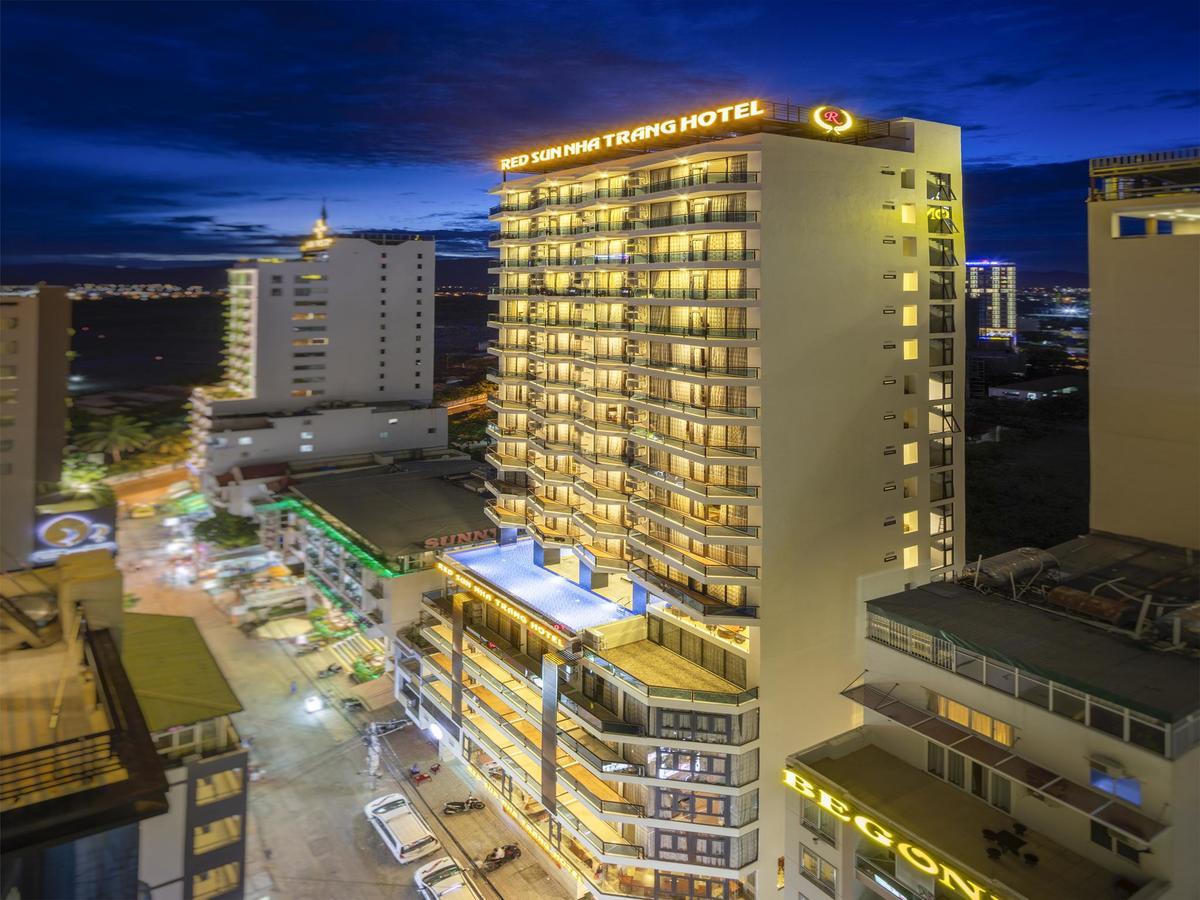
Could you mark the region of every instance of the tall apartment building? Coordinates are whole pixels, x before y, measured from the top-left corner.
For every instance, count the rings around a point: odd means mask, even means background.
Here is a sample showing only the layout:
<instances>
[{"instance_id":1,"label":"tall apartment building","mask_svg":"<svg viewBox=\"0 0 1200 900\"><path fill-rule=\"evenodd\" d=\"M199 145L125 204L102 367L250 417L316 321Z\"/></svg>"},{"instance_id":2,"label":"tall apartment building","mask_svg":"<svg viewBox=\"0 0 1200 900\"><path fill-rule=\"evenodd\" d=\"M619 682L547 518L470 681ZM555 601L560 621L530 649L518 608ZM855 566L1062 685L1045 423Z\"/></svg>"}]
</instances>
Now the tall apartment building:
<instances>
[{"instance_id":1,"label":"tall apartment building","mask_svg":"<svg viewBox=\"0 0 1200 900\"><path fill-rule=\"evenodd\" d=\"M983 341L1003 341L1015 346L1017 342L1016 266L1008 262L987 259L976 261L966 263L967 299L975 307L973 315L978 317L977 334L971 337Z\"/></svg>"},{"instance_id":2,"label":"tall apartment building","mask_svg":"<svg viewBox=\"0 0 1200 900\"><path fill-rule=\"evenodd\" d=\"M407 453L446 446L446 414L433 406L435 243L396 235L330 235L323 213L297 259L268 258L240 263L229 271L230 300L225 381L220 387L199 389L193 397L194 463L206 492L220 504L240 506L242 499L216 480L234 469L281 462L358 455Z\"/></svg>"},{"instance_id":3,"label":"tall apartment building","mask_svg":"<svg viewBox=\"0 0 1200 900\"><path fill-rule=\"evenodd\" d=\"M773 893L784 836L766 823L781 821L785 793L768 762L851 724L851 713L830 699L861 670L856 628L862 600L945 576L954 563L961 524L962 473L956 454L963 349L954 331L963 284L959 129L912 119L856 120L840 108L805 109L756 99L507 158L492 218L498 222L497 357L491 516L502 531L499 545L442 554L447 591L426 597L427 683L420 712L504 799L505 807L585 890L612 896L739 897Z\"/></svg>"},{"instance_id":4,"label":"tall apartment building","mask_svg":"<svg viewBox=\"0 0 1200 900\"><path fill-rule=\"evenodd\" d=\"M1190 149L1096 159L1091 162L1092 187L1088 203L1089 269L1091 290L1090 367L1091 528L1191 548L1200 546L1200 329L1200 147Z\"/></svg>"},{"instance_id":5,"label":"tall apartment building","mask_svg":"<svg viewBox=\"0 0 1200 900\"><path fill-rule=\"evenodd\" d=\"M18 569L28 566L35 544L36 497L39 484L57 484L61 476L62 456L66 438L66 392L69 364L71 309L65 288L40 285L31 289L0 294L0 494L4 499L0 506L0 571Z\"/></svg>"}]
</instances>

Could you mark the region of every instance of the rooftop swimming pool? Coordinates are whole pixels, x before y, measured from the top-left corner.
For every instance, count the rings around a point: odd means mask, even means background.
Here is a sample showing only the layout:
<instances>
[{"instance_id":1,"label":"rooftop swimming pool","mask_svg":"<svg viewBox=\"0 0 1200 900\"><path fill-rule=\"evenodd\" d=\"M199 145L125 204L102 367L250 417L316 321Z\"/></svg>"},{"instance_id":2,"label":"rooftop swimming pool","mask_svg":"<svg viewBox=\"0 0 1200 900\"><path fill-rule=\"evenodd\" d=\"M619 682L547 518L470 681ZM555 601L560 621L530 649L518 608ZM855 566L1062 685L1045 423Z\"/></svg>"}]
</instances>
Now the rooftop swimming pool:
<instances>
[{"instance_id":1,"label":"rooftop swimming pool","mask_svg":"<svg viewBox=\"0 0 1200 900\"><path fill-rule=\"evenodd\" d=\"M498 544L448 553L447 556L473 573L549 619L577 632L583 629L607 624L634 615L630 611L607 599L582 587L562 576L534 563L534 540L525 539L506 544Z\"/></svg>"}]
</instances>

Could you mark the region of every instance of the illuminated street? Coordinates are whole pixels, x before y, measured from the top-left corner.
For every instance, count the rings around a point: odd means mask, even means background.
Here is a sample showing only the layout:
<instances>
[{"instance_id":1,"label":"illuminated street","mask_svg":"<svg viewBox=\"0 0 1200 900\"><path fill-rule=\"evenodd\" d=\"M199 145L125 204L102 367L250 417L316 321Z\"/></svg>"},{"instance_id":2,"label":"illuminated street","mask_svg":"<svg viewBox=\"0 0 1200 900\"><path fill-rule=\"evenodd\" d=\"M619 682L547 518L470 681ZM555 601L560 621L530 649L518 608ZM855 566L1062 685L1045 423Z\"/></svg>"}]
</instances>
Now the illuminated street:
<instances>
[{"instance_id":1,"label":"illuminated street","mask_svg":"<svg viewBox=\"0 0 1200 900\"><path fill-rule=\"evenodd\" d=\"M251 740L251 763L263 767L266 776L250 787L246 882L249 900L272 898L369 900L419 896L411 881L419 866L446 852L461 863L480 858L492 847L517 840L525 849L521 859L485 877L475 872L475 881L486 898L567 897L566 892L540 866L530 844L489 805L483 810L440 821L441 806L448 800L465 798L472 791L458 763L443 762L443 770L419 788L398 785L397 777L416 761L424 771L437 759L433 743L414 726L385 738L382 775L373 790L366 774L366 753L358 731L369 718L361 713L345 714L330 704L316 714L304 712L305 697L321 692L336 700L345 675L317 682L314 674L329 663L327 652L296 658L285 642L243 637L202 589L168 587L161 582L163 549L168 535L158 519L124 520L120 526L121 565L126 575L126 591L139 597L137 612L192 615L246 710L233 718L241 736ZM396 864L361 812L368 800L398 790L407 795L441 841L444 851L409 865Z\"/></svg>"}]
</instances>

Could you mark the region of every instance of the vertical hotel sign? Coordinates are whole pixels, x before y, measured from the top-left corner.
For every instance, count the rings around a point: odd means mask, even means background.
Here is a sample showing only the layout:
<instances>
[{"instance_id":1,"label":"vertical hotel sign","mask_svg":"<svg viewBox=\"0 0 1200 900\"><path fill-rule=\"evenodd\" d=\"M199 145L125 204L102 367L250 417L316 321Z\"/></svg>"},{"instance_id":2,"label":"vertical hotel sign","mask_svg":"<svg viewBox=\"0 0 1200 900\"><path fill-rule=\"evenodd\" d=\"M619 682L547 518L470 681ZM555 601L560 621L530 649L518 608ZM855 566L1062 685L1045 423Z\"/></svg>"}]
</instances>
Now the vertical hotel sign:
<instances>
[{"instance_id":1,"label":"vertical hotel sign","mask_svg":"<svg viewBox=\"0 0 1200 900\"><path fill-rule=\"evenodd\" d=\"M621 146L636 146L662 137L703 130L721 124L726 124L763 116L766 112L761 102L755 99L709 109L656 122L640 124L632 128L596 135L561 144L534 149L502 159L501 171L520 170L522 166L563 160Z\"/></svg>"}]
</instances>

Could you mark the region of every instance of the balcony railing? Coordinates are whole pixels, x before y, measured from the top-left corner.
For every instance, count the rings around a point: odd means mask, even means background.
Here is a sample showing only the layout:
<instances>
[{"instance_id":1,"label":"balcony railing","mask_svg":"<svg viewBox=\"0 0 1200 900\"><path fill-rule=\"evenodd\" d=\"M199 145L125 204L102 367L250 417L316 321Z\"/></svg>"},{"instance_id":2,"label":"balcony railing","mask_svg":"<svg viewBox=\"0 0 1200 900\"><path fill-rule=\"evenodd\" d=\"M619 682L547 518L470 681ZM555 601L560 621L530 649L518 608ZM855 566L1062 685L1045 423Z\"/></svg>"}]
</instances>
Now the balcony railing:
<instances>
[{"instance_id":1,"label":"balcony railing","mask_svg":"<svg viewBox=\"0 0 1200 900\"><path fill-rule=\"evenodd\" d=\"M493 239L506 240L530 239L546 236L560 236L607 232L616 232L712 223L750 223L759 221L759 211L735 210L701 212L649 219L641 218L620 219L614 222L586 223L565 226L556 224L541 228L531 228L524 231L500 230Z\"/></svg>"},{"instance_id":2,"label":"balcony railing","mask_svg":"<svg viewBox=\"0 0 1200 900\"><path fill-rule=\"evenodd\" d=\"M519 212L552 206L556 207L581 205L601 200L626 198L653 194L693 186L715 184L743 184L759 182L759 172L706 172L691 174L670 179L657 179L643 185L632 186L626 185L615 188L598 188L584 192L571 192L565 191L536 193L527 200L502 202L489 208L489 216L505 212Z\"/></svg>"},{"instance_id":3,"label":"balcony railing","mask_svg":"<svg viewBox=\"0 0 1200 900\"><path fill-rule=\"evenodd\" d=\"M755 379L759 377L759 367L739 367L690 364L658 360L645 356L636 356L631 359L631 364L638 367L685 374L695 374L707 376Z\"/></svg>"},{"instance_id":4,"label":"balcony railing","mask_svg":"<svg viewBox=\"0 0 1200 900\"><path fill-rule=\"evenodd\" d=\"M634 265L672 263L715 262L734 262L753 261L759 259L759 251L750 249L722 249L718 250L600 254L588 256L562 258L556 257L500 260L500 268L529 268L579 266Z\"/></svg>"},{"instance_id":5,"label":"balcony railing","mask_svg":"<svg viewBox=\"0 0 1200 900\"><path fill-rule=\"evenodd\" d=\"M585 647L583 651L584 658L613 675L625 685L649 698L661 698L732 705L739 705L757 700L759 690L755 688L739 692L716 692L674 688L647 684L589 649Z\"/></svg>"},{"instance_id":6,"label":"balcony railing","mask_svg":"<svg viewBox=\"0 0 1200 900\"><path fill-rule=\"evenodd\" d=\"M758 454L758 447L709 444L702 444L668 437L643 426L635 425L629 428L630 435L651 444L667 446L681 451L708 458L756 458Z\"/></svg>"},{"instance_id":7,"label":"balcony railing","mask_svg":"<svg viewBox=\"0 0 1200 900\"><path fill-rule=\"evenodd\" d=\"M659 595L679 603L702 617L711 616L758 618L758 606L730 604L716 598L693 591L687 587L662 576L645 567L637 566L630 569L632 575L643 582Z\"/></svg>"},{"instance_id":8,"label":"balcony railing","mask_svg":"<svg viewBox=\"0 0 1200 900\"><path fill-rule=\"evenodd\" d=\"M644 497L636 496L630 501L633 506L670 523L674 527L701 535L715 543L720 543L721 539L757 538L760 531L759 526L713 524L670 508L662 504Z\"/></svg>"},{"instance_id":9,"label":"balcony railing","mask_svg":"<svg viewBox=\"0 0 1200 900\"><path fill-rule=\"evenodd\" d=\"M739 579L758 578L759 566L737 565L710 561L644 533L630 533L629 542L635 547L640 547L645 552L656 553L670 560L673 565L686 571L691 570L704 577L719 579L735 578Z\"/></svg>"},{"instance_id":10,"label":"balcony railing","mask_svg":"<svg viewBox=\"0 0 1200 900\"><path fill-rule=\"evenodd\" d=\"M698 406L640 392L635 392L630 396L633 401L656 407L678 411L706 418L757 418L759 408L746 406L720 406L714 405Z\"/></svg>"},{"instance_id":11,"label":"balcony railing","mask_svg":"<svg viewBox=\"0 0 1200 900\"><path fill-rule=\"evenodd\" d=\"M488 289L490 294L496 296L543 296L568 298L583 297L622 299L683 299L706 300L758 300L758 289L754 288L657 288L635 287L592 287L588 286L553 288L535 285L512 287L497 286Z\"/></svg>"},{"instance_id":12,"label":"balcony railing","mask_svg":"<svg viewBox=\"0 0 1200 900\"><path fill-rule=\"evenodd\" d=\"M751 485L711 484L688 478L651 466L643 462L636 461L628 465L631 469L642 473L651 478L664 482L670 486L716 499L731 498L737 503L737 498L759 497L760 487Z\"/></svg>"}]
</instances>

